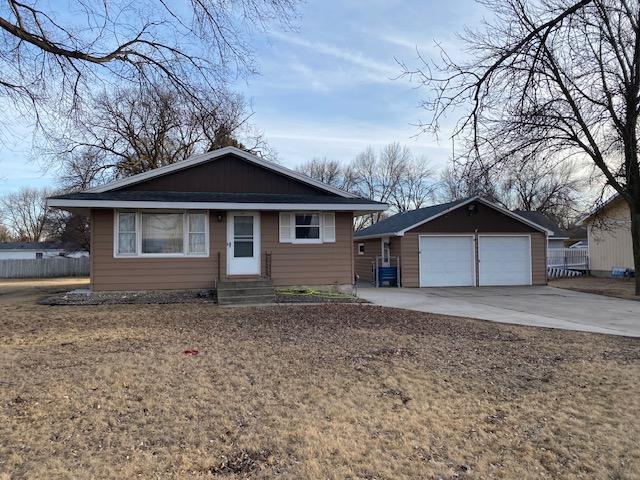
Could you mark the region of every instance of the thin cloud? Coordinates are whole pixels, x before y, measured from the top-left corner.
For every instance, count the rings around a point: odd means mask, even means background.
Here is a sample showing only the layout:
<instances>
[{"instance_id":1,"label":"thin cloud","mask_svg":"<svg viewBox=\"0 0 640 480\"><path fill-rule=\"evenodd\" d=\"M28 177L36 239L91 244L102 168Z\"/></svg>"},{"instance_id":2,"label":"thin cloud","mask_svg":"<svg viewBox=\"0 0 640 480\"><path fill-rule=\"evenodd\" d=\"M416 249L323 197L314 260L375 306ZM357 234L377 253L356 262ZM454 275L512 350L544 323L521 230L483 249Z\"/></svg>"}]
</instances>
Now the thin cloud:
<instances>
[{"instance_id":1,"label":"thin cloud","mask_svg":"<svg viewBox=\"0 0 640 480\"><path fill-rule=\"evenodd\" d=\"M310 41L295 36L273 31L270 36L281 41L308 49L320 54L331 56L343 60L352 64L369 70L387 79L391 79L397 76L398 72L397 66L379 61L366 56L361 53L322 42Z\"/></svg>"}]
</instances>

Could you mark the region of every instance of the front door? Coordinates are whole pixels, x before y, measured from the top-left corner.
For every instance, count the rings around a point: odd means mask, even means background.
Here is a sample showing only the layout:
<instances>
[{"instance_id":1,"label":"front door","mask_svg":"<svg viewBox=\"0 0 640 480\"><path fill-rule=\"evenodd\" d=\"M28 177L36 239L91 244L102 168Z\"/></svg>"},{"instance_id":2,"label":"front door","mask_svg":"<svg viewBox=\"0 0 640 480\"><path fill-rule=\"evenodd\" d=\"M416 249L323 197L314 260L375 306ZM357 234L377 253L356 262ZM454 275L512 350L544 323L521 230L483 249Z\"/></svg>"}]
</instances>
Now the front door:
<instances>
[{"instance_id":1,"label":"front door","mask_svg":"<svg viewBox=\"0 0 640 480\"><path fill-rule=\"evenodd\" d=\"M228 248L227 252L228 264L228 275L260 275L260 216L258 212L229 212L227 219L227 230Z\"/></svg>"}]
</instances>

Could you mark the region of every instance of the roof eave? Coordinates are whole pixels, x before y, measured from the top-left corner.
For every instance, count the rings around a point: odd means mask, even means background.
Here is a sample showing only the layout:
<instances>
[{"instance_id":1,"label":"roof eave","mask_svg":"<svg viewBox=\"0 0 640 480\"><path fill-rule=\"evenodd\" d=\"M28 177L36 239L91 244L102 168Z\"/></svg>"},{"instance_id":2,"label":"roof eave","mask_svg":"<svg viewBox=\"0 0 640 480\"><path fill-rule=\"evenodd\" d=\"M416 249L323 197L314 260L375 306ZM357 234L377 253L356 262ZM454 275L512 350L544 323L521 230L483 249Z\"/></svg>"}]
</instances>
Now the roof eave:
<instances>
[{"instance_id":1,"label":"roof eave","mask_svg":"<svg viewBox=\"0 0 640 480\"><path fill-rule=\"evenodd\" d=\"M302 210L363 212L359 214L384 211L389 206L380 203L374 204L364 203L360 204L326 203L278 203L256 202L168 202L146 201L110 200L90 200L86 199L80 200L51 198L46 201L49 207L65 209L72 208L102 208L165 209L217 210L256 210L287 211Z\"/></svg>"}]
</instances>

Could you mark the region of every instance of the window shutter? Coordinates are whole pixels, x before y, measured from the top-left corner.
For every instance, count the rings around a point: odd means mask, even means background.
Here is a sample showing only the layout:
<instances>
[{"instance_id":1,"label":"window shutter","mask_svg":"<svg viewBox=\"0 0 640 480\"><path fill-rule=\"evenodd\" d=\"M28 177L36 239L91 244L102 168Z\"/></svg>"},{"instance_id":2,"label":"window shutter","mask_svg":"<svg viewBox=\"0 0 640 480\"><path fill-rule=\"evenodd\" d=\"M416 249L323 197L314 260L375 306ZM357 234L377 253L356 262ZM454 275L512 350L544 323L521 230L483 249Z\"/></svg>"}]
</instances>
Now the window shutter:
<instances>
[{"instance_id":1,"label":"window shutter","mask_svg":"<svg viewBox=\"0 0 640 480\"><path fill-rule=\"evenodd\" d=\"M293 221L292 214L288 212L280 212L279 217L279 239L280 243L291 243L293 240Z\"/></svg>"},{"instance_id":2,"label":"window shutter","mask_svg":"<svg viewBox=\"0 0 640 480\"><path fill-rule=\"evenodd\" d=\"M332 213L324 213L323 218L324 222L323 223L323 242L336 242L335 225L335 213L331 212Z\"/></svg>"}]
</instances>

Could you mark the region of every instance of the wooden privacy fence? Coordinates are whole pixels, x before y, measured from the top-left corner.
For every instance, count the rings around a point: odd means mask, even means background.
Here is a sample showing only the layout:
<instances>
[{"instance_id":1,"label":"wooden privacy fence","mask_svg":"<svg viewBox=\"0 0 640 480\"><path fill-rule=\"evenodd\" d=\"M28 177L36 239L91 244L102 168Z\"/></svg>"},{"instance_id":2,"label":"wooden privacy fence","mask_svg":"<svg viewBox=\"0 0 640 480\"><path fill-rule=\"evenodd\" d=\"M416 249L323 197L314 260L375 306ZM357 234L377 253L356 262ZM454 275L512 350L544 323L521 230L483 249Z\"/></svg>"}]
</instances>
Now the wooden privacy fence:
<instances>
[{"instance_id":1,"label":"wooden privacy fence","mask_svg":"<svg viewBox=\"0 0 640 480\"><path fill-rule=\"evenodd\" d=\"M89 257L70 258L64 257L51 257L53 258L31 259L12 259L0 260L0 278L40 278L88 276L90 271L90 261Z\"/></svg>"}]
</instances>

